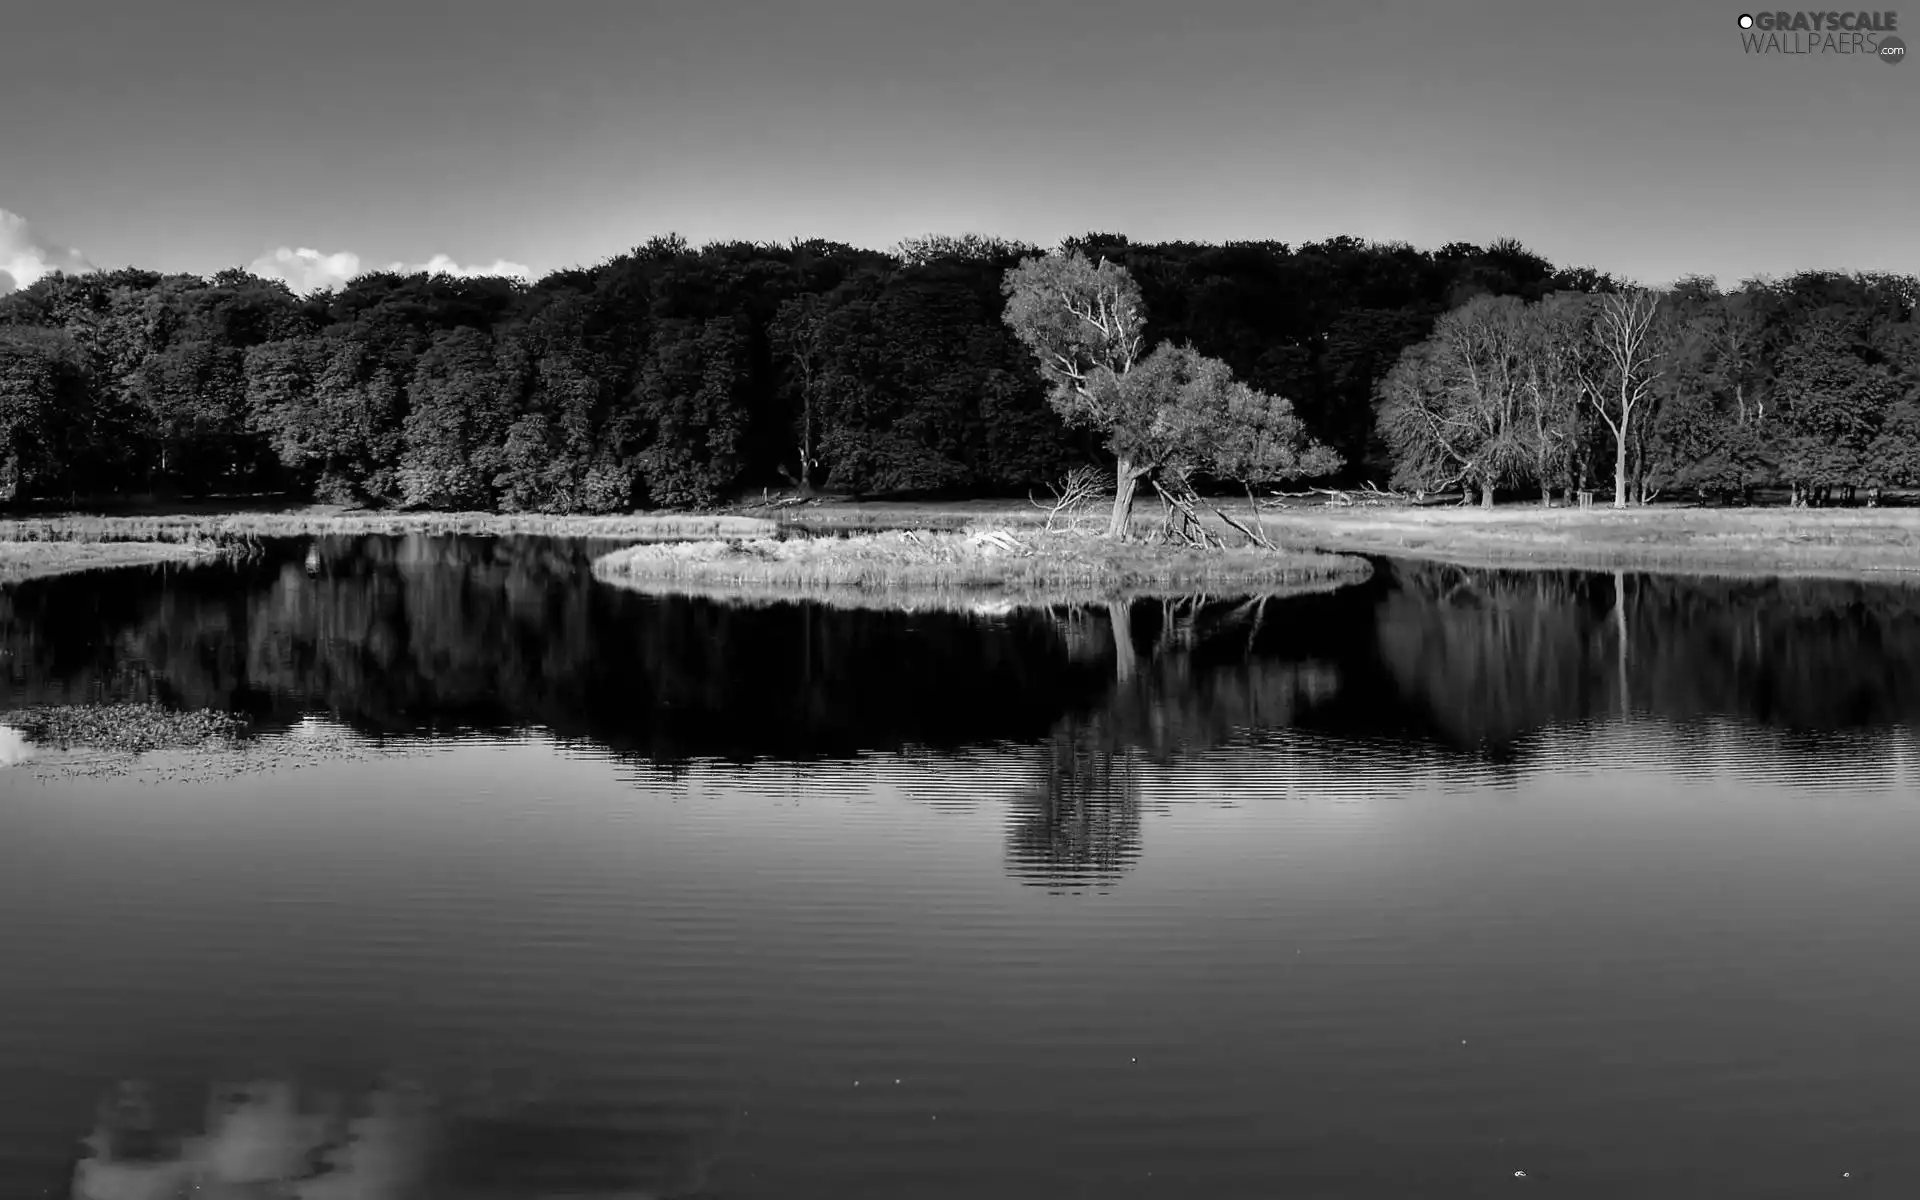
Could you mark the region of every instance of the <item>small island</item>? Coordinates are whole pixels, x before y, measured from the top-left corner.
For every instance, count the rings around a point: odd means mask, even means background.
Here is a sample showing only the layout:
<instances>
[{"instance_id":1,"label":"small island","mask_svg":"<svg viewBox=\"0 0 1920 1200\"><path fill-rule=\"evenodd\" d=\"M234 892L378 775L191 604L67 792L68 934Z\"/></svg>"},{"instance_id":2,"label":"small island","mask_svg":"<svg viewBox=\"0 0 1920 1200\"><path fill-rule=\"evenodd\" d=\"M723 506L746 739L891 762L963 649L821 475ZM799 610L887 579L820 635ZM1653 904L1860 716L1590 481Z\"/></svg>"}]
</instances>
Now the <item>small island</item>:
<instances>
[{"instance_id":1,"label":"small island","mask_svg":"<svg viewBox=\"0 0 1920 1200\"><path fill-rule=\"evenodd\" d=\"M1088 603L1153 594L1297 591L1362 581L1372 572L1365 558L1249 545L1241 547L1145 544L1059 530L1002 528L955 532L900 530L869 534L635 545L605 555L594 561L594 576L615 585L658 594L723 596L739 599L825 599L890 607L973 607L997 603L1031 605Z\"/></svg>"}]
</instances>

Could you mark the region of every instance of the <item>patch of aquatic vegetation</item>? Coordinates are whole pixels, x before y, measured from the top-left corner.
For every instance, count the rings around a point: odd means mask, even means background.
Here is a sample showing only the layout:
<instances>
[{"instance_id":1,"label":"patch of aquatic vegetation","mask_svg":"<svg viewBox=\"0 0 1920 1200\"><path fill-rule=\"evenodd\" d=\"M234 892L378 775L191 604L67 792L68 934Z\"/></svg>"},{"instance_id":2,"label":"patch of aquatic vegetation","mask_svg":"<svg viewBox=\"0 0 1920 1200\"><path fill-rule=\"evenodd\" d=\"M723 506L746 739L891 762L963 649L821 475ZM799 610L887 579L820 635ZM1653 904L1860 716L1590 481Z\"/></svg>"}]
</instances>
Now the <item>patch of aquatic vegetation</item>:
<instances>
[{"instance_id":1,"label":"patch of aquatic vegetation","mask_svg":"<svg viewBox=\"0 0 1920 1200\"><path fill-rule=\"evenodd\" d=\"M91 749L138 754L148 751L234 745L253 736L247 720L209 709L182 712L151 703L45 706L0 714L0 720L22 733L30 742L60 749Z\"/></svg>"},{"instance_id":2,"label":"patch of aquatic vegetation","mask_svg":"<svg viewBox=\"0 0 1920 1200\"><path fill-rule=\"evenodd\" d=\"M244 721L218 713L143 714L118 717L124 724L105 738L98 737L102 709L155 709L149 704L36 709L0 714L0 768L44 782L78 778L128 778L151 784L201 783L340 762L411 757L435 748L432 742L415 739L375 741L343 727L309 719L285 732L255 733ZM42 739L21 728L30 713L41 717L40 731L55 728L80 737Z\"/></svg>"}]
</instances>

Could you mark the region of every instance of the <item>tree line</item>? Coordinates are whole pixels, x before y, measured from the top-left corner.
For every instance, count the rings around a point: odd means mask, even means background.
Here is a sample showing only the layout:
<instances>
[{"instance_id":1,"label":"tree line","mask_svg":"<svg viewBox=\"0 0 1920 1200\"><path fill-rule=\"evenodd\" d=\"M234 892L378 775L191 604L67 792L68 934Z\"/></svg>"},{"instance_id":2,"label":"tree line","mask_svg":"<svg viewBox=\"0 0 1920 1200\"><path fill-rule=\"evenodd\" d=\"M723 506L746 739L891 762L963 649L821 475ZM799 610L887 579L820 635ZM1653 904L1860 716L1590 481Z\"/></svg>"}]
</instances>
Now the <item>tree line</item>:
<instances>
[{"instance_id":1,"label":"tree line","mask_svg":"<svg viewBox=\"0 0 1920 1200\"><path fill-rule=\"evenodd\" d=\"M1920 280L1903 276L1806 273L1781 281L1752 281L1723 292L1709 279L1689 278L1669 289L1617 288L1556 292L1531 302L1515 296L1478 295L1439 318L1430 336L1405 350L1378 386L1378 426L1394 465L1394 484L1415 489L1463 488L1489 506L1500 489L1532 490L1545 504L1554 490L1611 489L1614 505L1642 504L1662 494L1750 501L1755 488L1786 489L1795 505L1855 499L1862 488L1875 503L1882 488L1920 486Z\"/></svg>"},{"instance_id":2,"label":"tree line","mask_svg":"<svg viewBox=\"0 0 1920 1200\"><path fill-rule=\"evenodd\" d=\"M555 271L538 281L372 273L313 297L235 269L204 277L133 270L50 276L0 300L0 500L37 501L278 491L332 503L578 513L712 505L768 487L864 494L1021 495L1091 462L1128 485L1246 485L1309 475L1433 490L1581 488L1623 474L1629 498L1790 484L1799 496L1920 481L1912 279L1813 275L1721 293L1700 279L1655 295L1588 268L1560 268L1511 240L1427 250L1341 238L1315 243L1140 243L1093 233L1043 255L1036 247L980 235L920 237L883 253L830 242L690 244L665 236L594 266ZM1070 276L1131 304L1124 342L1073 336L1063 365L1058 323L1021 299ZM1606 340L1622 304L1629 345Z\"/></svg>"},{"instance_id":3,"label":"tree line","mask_svg":"<svg viewBox=\"0 0 1920 1200\"><path fill-rule=\"evenodd\" d=\"M825 242L692 245L665 236L593 267L557 271L538 281L370 273L329 294L297 298L282 284L230 269L208 278L134 270L50 276L0 300L0 495L24 501L135 494L209 495L273 489L331 502L561 512L711 504L767 486L866 493L1022 494L1104 454L1098 432L1072 427L1052 406L1039 362L1006 321L1006 278L1036 247L973 235L916 239L884 253ZM1373 380L1442 313L1478 293L1532 297L1597 276L1556 270L1513 242L1425 251L1342 238L1316 244L1135 244L1114 235L1088 235L1061 248L1122 268L1140 291L1145 344L1176 343L1219 362L1247 387L1289 400L1310 434L1356 470L1368 466Z\"/></svg>"}]
</instances>

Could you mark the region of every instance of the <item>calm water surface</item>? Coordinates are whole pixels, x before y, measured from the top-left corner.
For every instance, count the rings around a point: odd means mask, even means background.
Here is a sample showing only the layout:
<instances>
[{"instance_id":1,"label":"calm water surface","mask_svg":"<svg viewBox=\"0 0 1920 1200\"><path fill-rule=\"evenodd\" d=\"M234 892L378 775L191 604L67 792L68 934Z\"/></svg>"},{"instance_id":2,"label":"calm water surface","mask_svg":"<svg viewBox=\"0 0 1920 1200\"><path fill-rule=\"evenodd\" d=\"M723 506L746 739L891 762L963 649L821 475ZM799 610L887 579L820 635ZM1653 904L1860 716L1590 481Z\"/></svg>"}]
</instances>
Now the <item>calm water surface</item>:
<instances>
[{"instance_id":1,"label":"calm water surface","mask_svg":"<svg viewBox=\"0 0 1920 1200\"><path fill-rule=\"evenodd\" d=\"M53 778L23 762L0 775L0 1194L33 1195L63 1179L103 1082L143 1075L184 1096L208 1079L267 1068L342 1079L400 1062L442 1079L499 1079L614 1136L586 1151L609 1178L637 1171L659 1129L719 1131L712 1193L730 1197L1896 1196L1920 1190L1920 594L1890 586L1476 571L1384 562L1371 583L1321 596L1034 612L886 614L644 598L587 577L593 546L527 539L325 539L321 574L303 571L304 542L239 566L73 576L0 591L0 705L143 698L248 712L268 731L338 725L380 752L233 776Z\"/></svg>"}]
</instances>

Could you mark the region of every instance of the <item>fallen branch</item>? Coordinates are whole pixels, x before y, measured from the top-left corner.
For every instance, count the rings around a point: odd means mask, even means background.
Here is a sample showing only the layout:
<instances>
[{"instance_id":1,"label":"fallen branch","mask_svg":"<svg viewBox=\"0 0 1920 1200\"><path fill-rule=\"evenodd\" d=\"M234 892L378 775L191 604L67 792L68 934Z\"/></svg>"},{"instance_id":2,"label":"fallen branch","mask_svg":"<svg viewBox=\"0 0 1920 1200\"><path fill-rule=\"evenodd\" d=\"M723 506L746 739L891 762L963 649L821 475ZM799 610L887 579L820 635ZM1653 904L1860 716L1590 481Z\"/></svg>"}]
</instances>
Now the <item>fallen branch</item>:
<instances>
[{"instance_id":1,"label":"fallen branch","mask_svg":"<svg viewBox=\"0 0 1920 1200\"><path fill-rule=\"evenodd\" d=\"M1149 480L1165 506L1162 537L1168 544L1197 545L1212 548L1224 548L1224 541L1204 524L1197 512L1194 503L1197 497L1185 476L1170 476L1165 487L1157 477Z\"/></svg>"},{"instance_id":2,"label":"fallen branch","mask_svg":"<svg viewBox=\"0 0 1920 1200\"><path fill-rule=\"evenodd\" d=\"M968 537L968 543L976 547L992 546L1009 553L1021 554L1026 552L1027 548L1010 534L1003 530L976 531Z\"/></svg>"},{"instance_id":3,"label":"fallen branch","mask_svg":"<svg viewBox=\"0 0 1920 1200\"><path fill-rule=\"evenodd\" d=\"M1248 538L1249 542L1270 549L1274 548L1272 543L1263 533L1259 533L1243 525L1225 511L1216 505L1208 506L1229 526Z\"/></svg>"}]
</instances>

